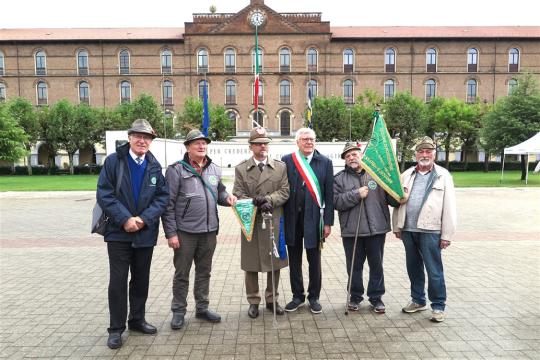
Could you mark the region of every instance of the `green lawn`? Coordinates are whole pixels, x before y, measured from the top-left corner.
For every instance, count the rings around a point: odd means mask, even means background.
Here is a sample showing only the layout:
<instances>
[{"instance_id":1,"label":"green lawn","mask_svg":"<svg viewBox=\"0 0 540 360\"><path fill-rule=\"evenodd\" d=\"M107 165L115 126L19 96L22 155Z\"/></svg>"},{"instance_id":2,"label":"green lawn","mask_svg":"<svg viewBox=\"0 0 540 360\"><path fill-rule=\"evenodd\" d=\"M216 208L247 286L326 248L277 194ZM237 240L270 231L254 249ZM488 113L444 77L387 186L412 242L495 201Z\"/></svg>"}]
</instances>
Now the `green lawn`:
<instances>
[{"instance_id":1,"label":"green lawn","mask_svg":"<svg viewBox=\"0 0 540 360\"><path fill-rule=\"evenodd\" d=\"M39 176L0 176L0 191L73 191L77 190L82 191L95 191L98 175L74 175L76 176L65 175ZM540 174L529 173L529 181L527 186L525 182L520 180L520 171L509 171L504 173L504 179L502 183L500 181L501 172L492 172L488 173L478 172L456 172L452 173L456 187L522 187L526 186L533 187L540 187ZM232 186L232 179L226 179L229 190Z\"/></svg>"}]
</instances>

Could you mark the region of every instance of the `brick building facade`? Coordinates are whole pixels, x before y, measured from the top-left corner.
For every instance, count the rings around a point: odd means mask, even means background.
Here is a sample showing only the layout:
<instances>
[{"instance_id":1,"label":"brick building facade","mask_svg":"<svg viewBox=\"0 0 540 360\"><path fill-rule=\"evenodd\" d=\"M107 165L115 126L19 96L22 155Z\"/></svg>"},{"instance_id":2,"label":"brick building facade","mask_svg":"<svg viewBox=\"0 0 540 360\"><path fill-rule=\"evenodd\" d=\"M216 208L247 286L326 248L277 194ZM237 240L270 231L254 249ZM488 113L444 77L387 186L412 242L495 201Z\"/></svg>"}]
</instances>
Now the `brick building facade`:
<instances>
[{"instance_id":1,"label":"brick building facade","mask_svg":"<svg viewBox=\"0 0 540 360\"><path fill-rule=\"evenodd\" d=\"M521 72L530 71L540 79L540 27L332 27L329 22L321 21L321 13L278 13L259 0L251 0L250 4L238 12L230 14L193 14L193 21L180 28L70 29L0 29L0 101L18 96L27 98L36 105L52 104L64 97L73 103L86 102L93 106L113 107L124 101L130 101L143 92L151 95L165 108L180 112L186 97L200 95L203 82L207 81L210 103L224 105L236 127L238 136L247 136L254 114L253 97L255 30L253 17L262 23L257 28L259 34L261 94L259 108L263 123L274 137L287 137L304 124L309 86L314 96L342 96L349 104L366 89L372 89L388 98L398 91L407 91L428 102L431 96L454 97L468 101L492 102L507 94Z\"/></svg>"}]
</instances>

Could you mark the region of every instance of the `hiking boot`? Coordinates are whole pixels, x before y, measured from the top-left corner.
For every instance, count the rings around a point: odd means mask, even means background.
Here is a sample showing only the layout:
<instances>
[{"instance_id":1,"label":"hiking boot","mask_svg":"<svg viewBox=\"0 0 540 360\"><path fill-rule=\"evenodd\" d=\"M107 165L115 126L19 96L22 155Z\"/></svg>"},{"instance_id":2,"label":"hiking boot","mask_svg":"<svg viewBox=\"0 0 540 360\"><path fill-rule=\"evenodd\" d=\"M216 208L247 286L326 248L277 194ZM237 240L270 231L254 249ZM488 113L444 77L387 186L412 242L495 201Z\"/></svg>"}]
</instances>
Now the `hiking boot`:
<instances>
[{"instance_id":1,"label":"hiking boot","mask_svg":"<svg viewBox=\"0 0 540 360\"><path fill-rule=\"evenodd\" d=\"M406 306L402 308L402 312L407 313L415 313L415 312L427 310L428 308L426 304L422 305L414 302L415 301L410 301Z\"/></svg>"},{"instance_id":2,"label":"hiking boot","mask_svg":"<svg viewBox=\"0 0 540 360\"><path fill-rule=\"evenodd\" d=\"M374 312L378 314L384 314L385 312L385 304L381 301L383 300L380 299L371 301L370 302Z\"/></svg>"},{"instance_id":3,"label":"hiking boot","mask_svg":"<svg viewBox=\"0 0 540 360\"><path fill-rule=\"evenodd\" d=\"M285 307L285 311L289 312L293 312L297 310L300 306L304 305L304 301L301 300L297 298L293 298Z\"/></svg>"},{"instance_id":4,"label":"hiking boot","mask_svg":"<svg viewBox=\"0 0 540 360\"><path fill-rule=\"evenodd\" d=\"M433 310L432 313L431 319L429 319L433 322L443 322L445 318L445 314L443 310Z\"/></svg>"}]
</instances>

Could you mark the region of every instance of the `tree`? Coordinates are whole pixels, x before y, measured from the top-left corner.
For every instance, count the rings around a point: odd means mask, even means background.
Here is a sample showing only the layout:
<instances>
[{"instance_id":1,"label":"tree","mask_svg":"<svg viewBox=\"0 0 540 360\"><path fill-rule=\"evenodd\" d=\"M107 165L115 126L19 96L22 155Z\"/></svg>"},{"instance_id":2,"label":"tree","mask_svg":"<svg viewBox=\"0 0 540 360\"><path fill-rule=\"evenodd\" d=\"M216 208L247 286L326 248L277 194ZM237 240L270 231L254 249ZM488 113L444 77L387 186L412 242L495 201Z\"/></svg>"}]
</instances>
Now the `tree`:
<instances>
[{"instance_id":1,"label":"tree","mask_svg":"<svg viewBox=\"0 0 540 360\"><path fill-rule=\"evenodd\" d=\"M352 121L352 139L368 141L371 133L371 127L373 120L373 114L378 104L383 103L383 97L373 90L368 89L359 95L356 99L355 105L350 108Z\"/></svg>"},{"instance_id":2,"label":"tree","mask_svg":"<svg viewBox=\"0 0 540 360\"><path fill-rule=\"evenodd\" d=\"M38 123L39 121L41 132L40 139L44 142L40 147L45 147L48 155L48 160L49 174L51 169L55 164L54 159L58 151L59 147L57 140L57 129L54 124L54 123L50 121L51 113L51 109L47 106L43 107L40 107L37 113Z\"/></svg>"},{"instance_id":3,"label":"tree","mask_svg":"<svg viewBox=\"0 0 540 360\"><path fill-rule=\"evenodd\" d=\"M209 134L213 139L222 141L227 140L228 136L233 136L235 132L235 125L226 115L224 106L209 104L210 119ZM194 129L201 129L202 125L203 109L203 102L198 98L188 97L185 101L183 111L178 116L180 124L180 130L182 133L186 133Z\"/></svg>"},{"instance_id":4,"label":"tree","mask_svg":"<svg viewBox=\"0 0 540 360\"><path fill-rule=\"evenodd\" d=\"M32 175L31 156L31 147L36 144L39 139L41 129L36 114L32 105L27 99L21 98L15 98L7 103L7 110L12 118L25 132L27 140L24 144L27 156L27 167L28 175Z\"/></svg>"},{"instance_id":5,"label":"tree","mask_svg":"<svg viewBox=\"0 0 540 360\"><path fill-rule=\"evenodd\" d=\"M445 99L441 97L433 97L431 101L424 106L424 117L423 115L424 121L423 128L425 135L435 139L437 128L435 117L437 111L441 108L445 101Z\"/></svg>"},{"instance_id":6,"label":"tree","mask_svg":"<svg viewBox=\"0 0 540 360\"><path fill-rule=\"evenodd\" d=\"M412 157L413 153L412 149L415 142L421 133L422 123L423 125L424 106L421 100L414 97L408 92L395 93L395 96L389 99L384 105L384 113L390 134L393 138L398 137L398 153L401 153L400 169L403 171L405 167L405 163L406 159Z\"/></svg>"},{"instance_id":7,"label":"tree","mask_svg":"<svg viewBox=\"0 0 540 360\"><path fill-rule=\"evenodd\" d=\"M510 146L518 144L530 138L540 130L540 93L537 82L532 74L526 73L518 79L518 86L511 94L506 97L499 99L494 106L493 111L486 115L482 134L487 150L503 154L504 148ZM521 156L521 163L522 173L521 180L525 180L526 172L526 160L525 156Z\"/></svg>"},{"instance_id":8,"label":"tree","mask_svg":"<svg viewBox=\"0 0 540 360\"><path fill-rule=\"evenodd\" d=\"M11 116L6 105L2 104L0 107L0 160L11 162L15 162L27 154L27 151L24 144L29 140L24 132L24 131Z\"/></svg>"},{"instance_id":9,"label":"tree","mask_svg":"<svg viewBox=\"0 0 540 360\"><path fill-rule=\"evenodd\" d=\"M313 112L312 123L318 139L322 141L345 140L349 135L349 125L347 108L342 97L316 97L312 102Z\"/></svg>"},{"instance_id":10,"label":"tree","mask_svg":"<svg viewBox=\"0 0 540 360\"><path fill-rule=\"evenodd\" d=\"M470 131L474 127L473 123L478 114L476 106L468 104L455 98L446 99L442 105L435 114L435 122L437 133L445 148L445 167L449 169L449 155L452 147L458 140L462 132Z\"/></svg>"},{"instance_id":11,"label":"tree","mask_svg":"<svg viewBox=\"0 0 540 360\"><path fill-rule=\"evenodd\" d=\"M49 136L47 142L57 149L65 149L69 158L69 165L70 173L74 175L74 170L73 159L76 152L93 145L100 140L100 129L99 129L96 115L93 109L88 106L83 104L74 106L66 100L61 100L53 106L48 116Z\"/></svg>"}]
</instances>

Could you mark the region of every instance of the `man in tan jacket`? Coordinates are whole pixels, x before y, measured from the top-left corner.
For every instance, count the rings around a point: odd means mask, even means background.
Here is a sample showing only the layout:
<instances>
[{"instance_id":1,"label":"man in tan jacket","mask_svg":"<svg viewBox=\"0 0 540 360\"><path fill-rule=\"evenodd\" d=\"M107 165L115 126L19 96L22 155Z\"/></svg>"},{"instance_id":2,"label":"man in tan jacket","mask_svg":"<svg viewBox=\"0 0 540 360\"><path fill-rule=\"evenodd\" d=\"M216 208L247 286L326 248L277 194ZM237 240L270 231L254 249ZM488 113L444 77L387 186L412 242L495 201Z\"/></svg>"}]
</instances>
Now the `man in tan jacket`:
<instances>
[{"instance_id":1,"label":"man in tan jacket","mask_svg":"<svg viewBox=\"0 0 540 360\"><path fill-rule=\"evenodd\" d=\"M235 171L235 179L233 193L238 199L253 198L254 205L258 207L251 241L247 241L243 233L241 240L241 267L245 272L245 280L247 299L250 304L248 314L252 319L259 316L259 304L261 300L258 283L258 272L267 272L267 284L265 295L266 308L273 311L275 305L276 315L284 315L284 310L278 303L278 289L280 270L288 265L288 260L271 255L273 247L270 238L269 227L263 230L261 226L263 221L262 212L272 213L276 246L279 246L280 219L283 215L283 206L289 196L289 186L285 164L268 156L269 138L264 128L259 127L250 131L249 146L253 156L237 165ZM272 289L272 267L274 271L274 289Z\"/></svg>"},{"instance_id":2,"label":"man in tan jacket","mask_svg":"<svg viewBox=\"0 0 540 360\"><path fill-rule=\"evenodd\" d=\"M402 183L408 195L408 200L398 208L394 209L393 220L393 230L397 237L401 239L405 247L407 271L411 284L411 301L401 310L406 313L413 313L427 309L425 294L425 281L424 266L428 277L428 296L431 303L432 313L431 320L435 322L443 322L445 317L446 290L441 250L449 247L456 228L456 206L454 186L450 173L445 169L435 164L436 148L434 141L428 137L423 137L417 145L415 154L417 165L406 170L401 176Z\"/></svg>"}]
</instances>

